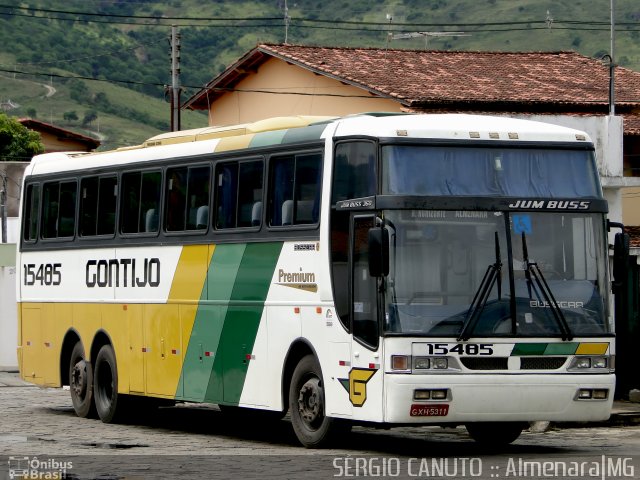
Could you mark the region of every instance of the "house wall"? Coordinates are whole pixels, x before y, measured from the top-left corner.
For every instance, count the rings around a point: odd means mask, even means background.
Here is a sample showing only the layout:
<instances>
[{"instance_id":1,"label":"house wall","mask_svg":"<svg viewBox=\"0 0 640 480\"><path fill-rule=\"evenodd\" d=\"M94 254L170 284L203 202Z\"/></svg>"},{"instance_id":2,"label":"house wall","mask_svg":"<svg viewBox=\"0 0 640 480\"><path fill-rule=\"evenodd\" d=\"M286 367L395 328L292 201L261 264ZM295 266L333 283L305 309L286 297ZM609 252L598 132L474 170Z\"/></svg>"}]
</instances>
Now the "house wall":
<instances>
[{"instance_id":1,"label":"house wall","mask_svg":"<svg viewBox=\"0 0 640 480\"><path fill-rule=\"evenodd\" d=\"M46 131L36 130L40 134L42 142L45 148L46 153L54 152L73 151L87 151L88 149L86 144L76 140L65 138L60 138L56 135L50 133Z\"/></svg>"},{"instance_id":2,"label":"house wall","mask_svg":"<svg viewBox=\"0 0 640 480\"><path fill-rule=\"evenodd\" d=\"M365 90L348 85L322 75L317 75L299 67L291 65L277 58L271 58L263 63L255 74L249 75L236 85L236 91L227 93L216 99L209 111L209 125L217 126L251 122L271 117L295 115L333 115L340 116L369 111L380 111L397 112L401 111L401 105L396 101L374 97ZM250 92L249 90L265 90L276 93L266 93ZM300 94L276 94L278 92L295 92Z\"/></svg>"},{"instance_id":3,"label":"house wall","mask_svg":"<svg viewBox=\"0 0 640 480\"><path fill-rule=\"evenodd\" d=\"M631 226L640 226L640 187L627 187L622 189L622 203L624 224Z\"/></svg>"}]
</instances>

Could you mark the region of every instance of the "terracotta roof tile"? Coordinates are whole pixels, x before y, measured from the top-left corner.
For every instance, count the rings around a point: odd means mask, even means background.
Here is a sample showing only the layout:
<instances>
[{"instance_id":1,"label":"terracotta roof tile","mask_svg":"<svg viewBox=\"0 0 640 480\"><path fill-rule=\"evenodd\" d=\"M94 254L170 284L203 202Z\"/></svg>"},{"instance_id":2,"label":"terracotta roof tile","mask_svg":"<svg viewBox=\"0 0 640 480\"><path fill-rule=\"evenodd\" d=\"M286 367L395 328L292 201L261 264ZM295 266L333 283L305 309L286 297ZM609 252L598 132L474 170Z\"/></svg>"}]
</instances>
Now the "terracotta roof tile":
<instances>
[{"instance_id":1,"label":"terracotta roof tile","mask_svg":"<svg viewBox=\"0 0 640 480\"><path fill-rule=\"evenodd\" d=\"M392 50L357 48L338 48L283 45L259 45L261 51L358 85L382 94L394 94L408 104L448 101L561 102L583 104L608 102L609 70L600 61L571 52L469 52ZM616 101L640 102L640 73L618 67L616 71Z\"/></svg>"},{"instance_id":2,"label":"terracotta roof tile","mask_svg":"<svg viewBox=\"0 0 640 480\"><path fill-rule=\"evenodd\" d=\"M397 99L407 110L445 108L482 109L500 111L606 114L608 110L609 70L601 61L572 52L464 52L304 46L276 44L263 44L254 48L185 103L186 108L207 108L208 103L225 89L232 88L245 76L247 71L271 57L275 57L309 70L359 87L376 95ZM640 106L640 73L621 67L616 67L616 113L627 115L624 133L640 134L640 118L635 116L631 108Z\"/></svg>"},{"instance_id":3,"label":"terracotta roof tile","mask_svg":"<svg viewBox=\"0 0 640 480\"><path fill-rule=\"evenodd\" d=\"M629 234L630 240L630 247L635 248L636 248L640 247L640 226L625 226L625 231Z\"/></svg>"}]
</instances>

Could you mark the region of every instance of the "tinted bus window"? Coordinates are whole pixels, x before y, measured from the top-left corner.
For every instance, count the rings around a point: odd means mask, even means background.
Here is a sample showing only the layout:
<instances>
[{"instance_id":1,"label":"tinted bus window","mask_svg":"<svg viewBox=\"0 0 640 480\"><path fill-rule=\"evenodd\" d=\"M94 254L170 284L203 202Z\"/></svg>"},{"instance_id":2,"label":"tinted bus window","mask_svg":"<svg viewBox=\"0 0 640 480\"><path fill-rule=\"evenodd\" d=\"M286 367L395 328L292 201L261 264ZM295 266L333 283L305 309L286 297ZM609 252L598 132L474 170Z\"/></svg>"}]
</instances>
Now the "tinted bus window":
<instances>
[{"instance_id":1,"label":"tinted bus window","mask_svg":"<svg viewBox=\"0 0 640 480\"><path fill-rule=\"evenodd\" d=\"M216 168L216 203L217 207L215 224L217 229L258 226L261 224L262 210L263 172L264 166L262 160L250 160L252 161L232 162L218 164Z\"/></svg>"},{"instance_id":2,"label":"tinted bus window","mask_svg":"<svg viewBox=\"0 0 640 480\"><path fill-rule=\"evenodd\" d=\"M41 232L42 238L49 239L58 238L73 237L75 229L76 196L77 182L72 181L68 182L52 182L44 184L43 191L43 214L41 224Z\"/></svg>"},{"instance_id":3,"label":"tinted bus window","mask_svg":"<svg viewBox=\"0 0 640 480\"><path fill-rule=\"evenodd\" d=\"M184 167L168 169L167 174L165 209L166 231L202 230L207 228L209 223L209 199L210 169L207 165L198 167Z\"/></svg>"},{"instance_id":4,"label":"tinted bus window","mask_svg":"<svg viewBox=\"0 0 640 480\"><path fill-rule=\"evenodd\" d=\"M358 141L356 142L344 142L336 145L333 177L332 204L342 200L366 197L376 194L376 145L371 142Z\"/></svg>"},{"instance_id":5,"label":"tinted bus window","mask_svg":"<svg viewBox=\"0 0 640 480\"><path fill-rule=\"evenodd\" d=\"M270 167L269 222L270 226L279 226L313 224L318 222L319 214L321 159L321 153L313 153L272 158Z\"/></svg>"},{"instance_id":6,"label":"tinted bus window","mask_svg":"<svg viewBox=\"0 0 640 480\"><path fill-rule=\"evenodd\" d=\"M40 185L28 185L26 191L26 195L23 214L23 239L27 241L35 241L37 238L37 230L40 196Z\"/></svg>"},{"instance_id":7,"label":"tinted bus window","mask_svg":"<svg viewBox=\"0 0 640 480\"><path fill-rule=\"evenodd\" d=\"M157 171L150 172L134 172L123 174L122 179L121 227L121 233L153 233L158 232L158 226L161 186L161 172Z\"/></svg>"},{"instance_id":8,"label":"tinted bus window","mask_svg":"<svg viewBox=\"0 0 640 480\"><path fill-rule=\"evenodd\" d=\"M84 237L88 236L105 235L113 235L115 232L115 224L117 185L117 179L114 175L113 177L91 177L82 179L81 184L80 215L80 222L79 235Z\"/></svg>"}]
</instances>

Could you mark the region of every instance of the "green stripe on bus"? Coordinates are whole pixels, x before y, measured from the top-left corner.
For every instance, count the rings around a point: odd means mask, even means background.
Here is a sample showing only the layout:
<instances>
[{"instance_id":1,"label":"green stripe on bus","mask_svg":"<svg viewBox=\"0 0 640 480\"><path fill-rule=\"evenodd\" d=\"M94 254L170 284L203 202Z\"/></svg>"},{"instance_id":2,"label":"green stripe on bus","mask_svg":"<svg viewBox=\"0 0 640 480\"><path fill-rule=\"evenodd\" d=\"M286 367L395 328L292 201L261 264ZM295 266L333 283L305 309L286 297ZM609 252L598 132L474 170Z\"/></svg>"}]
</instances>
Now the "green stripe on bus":
<instances>
[{"instance_id":1,"label":"green stripe on bus","mask_svg":"<svg viewBox=\"0 0 640 480\"><path fill-rule=\"evenodd\" d=\"M206 279L200 299L200 303L196 316L186 352L181 377L181 383L184 388L184 397L189 400L202 401L208 396L218 399L222 399L222 372L214 372L214 361L219 351L219 341L221 336L223 323L239 267L247 244L216 245L209 267Z\"/></svg>"},{"instance_id":2,"label":"green stripe on bus","mask_svg":"<svg viewBox=\"0 0 640 480\"><path fill-rule=\"evenodd\" d=\"M220 402L235 404L239 402L250 360L246 356L251 355L271 281L282 247L282 242L275 243L237 244L217 245L214 251L185 357L182 374L185 399L197 401Z\"/></svg>"},{"instance_id":3,"label":"green stripe on bus","mask_svg":"<svg viewBox=\"0 0 640 480\"><path fill-rule=\"evenodd\" d=\"M283 144L295 143L315 140L319 140L326 127L326 124L317 124L302 128L295 128L287 130L282 140Z\"/></svg>"},{"instance_id":4,"label":"green stripe on bus","mask_svg":"<svg viewBox=\"0 0 640 480\"><path fill-rule=\"evenodd\" d=\"M224 365L223 388L223 399L225 403L237 404L240 399L250 361L249 357L252 352L266 299L274 272L282 247L282 242L247 244L231 295L231 303L225 317L220 343L222 347L222 356L215 356L214 371L219 371L220 367Z\"/></svg>"},{"instance_id":5,"label":"green stripe on bus","mask_svg":"<svg viewBox=\"0 0 640 480\"><path fill-rule=\"evenodd\" d=\"M539 355L543 355L547 347L548 343L519 343L514 346L510 356L516 356Z\"/></svg>"},{"instance_id":6,"label":"green stripe on bus","mask_svg":"<svg viewBox=\"0 0 640 480\"><path fill-rule=\"evenodd\" d=\"M272 131L256 133L250 143L248 148L264 147L274 145L280 145L285 134L288 130L275 130L277 131Z\"/></svg>"},{"instance_id":7,"label":"green stripe on bus","mask_svg":"<svg viewBox=\"0 0 640 480\"><path fill-rule=\"evenodd\" d=\"M580 343L574 342L569 343L550 343L545 350L544 355L574 355Z\"/></svg>"}]
</instances>

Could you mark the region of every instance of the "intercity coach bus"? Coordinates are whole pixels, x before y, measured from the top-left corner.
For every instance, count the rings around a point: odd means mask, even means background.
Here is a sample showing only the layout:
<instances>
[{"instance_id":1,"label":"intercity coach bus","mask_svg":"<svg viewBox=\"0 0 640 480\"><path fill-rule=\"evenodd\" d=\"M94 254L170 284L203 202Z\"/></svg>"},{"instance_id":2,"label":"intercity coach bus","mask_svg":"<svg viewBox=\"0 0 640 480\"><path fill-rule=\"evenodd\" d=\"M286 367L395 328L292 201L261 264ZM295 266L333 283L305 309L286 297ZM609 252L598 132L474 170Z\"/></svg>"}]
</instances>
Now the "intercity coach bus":
<instances>
[{"instance_id":1,"label":"intercity coach bus","mask_svg":"<svg viewBox=\"0 0 640 480\"><path fill-rule=\"evenodd\" d=\"M289 417L298 439L308 448L323 445L352 425L465 425L474 440L505 444L516 439L529 421L598 421L609 417L614 391L614 330L609 269L607 205L600 186L592 142L584 132L536 122L499 117L460 115L361 114L343 118L285 117L223 128L209 128L158 135L139 146L98 153L52 153L34 157L24 176L18 261L19 361L22 379L52 388L68 385L76 415L115 422L136 405L162 401L211 403L236 413L252 409Z\"/></svg>"}]
</instances>

